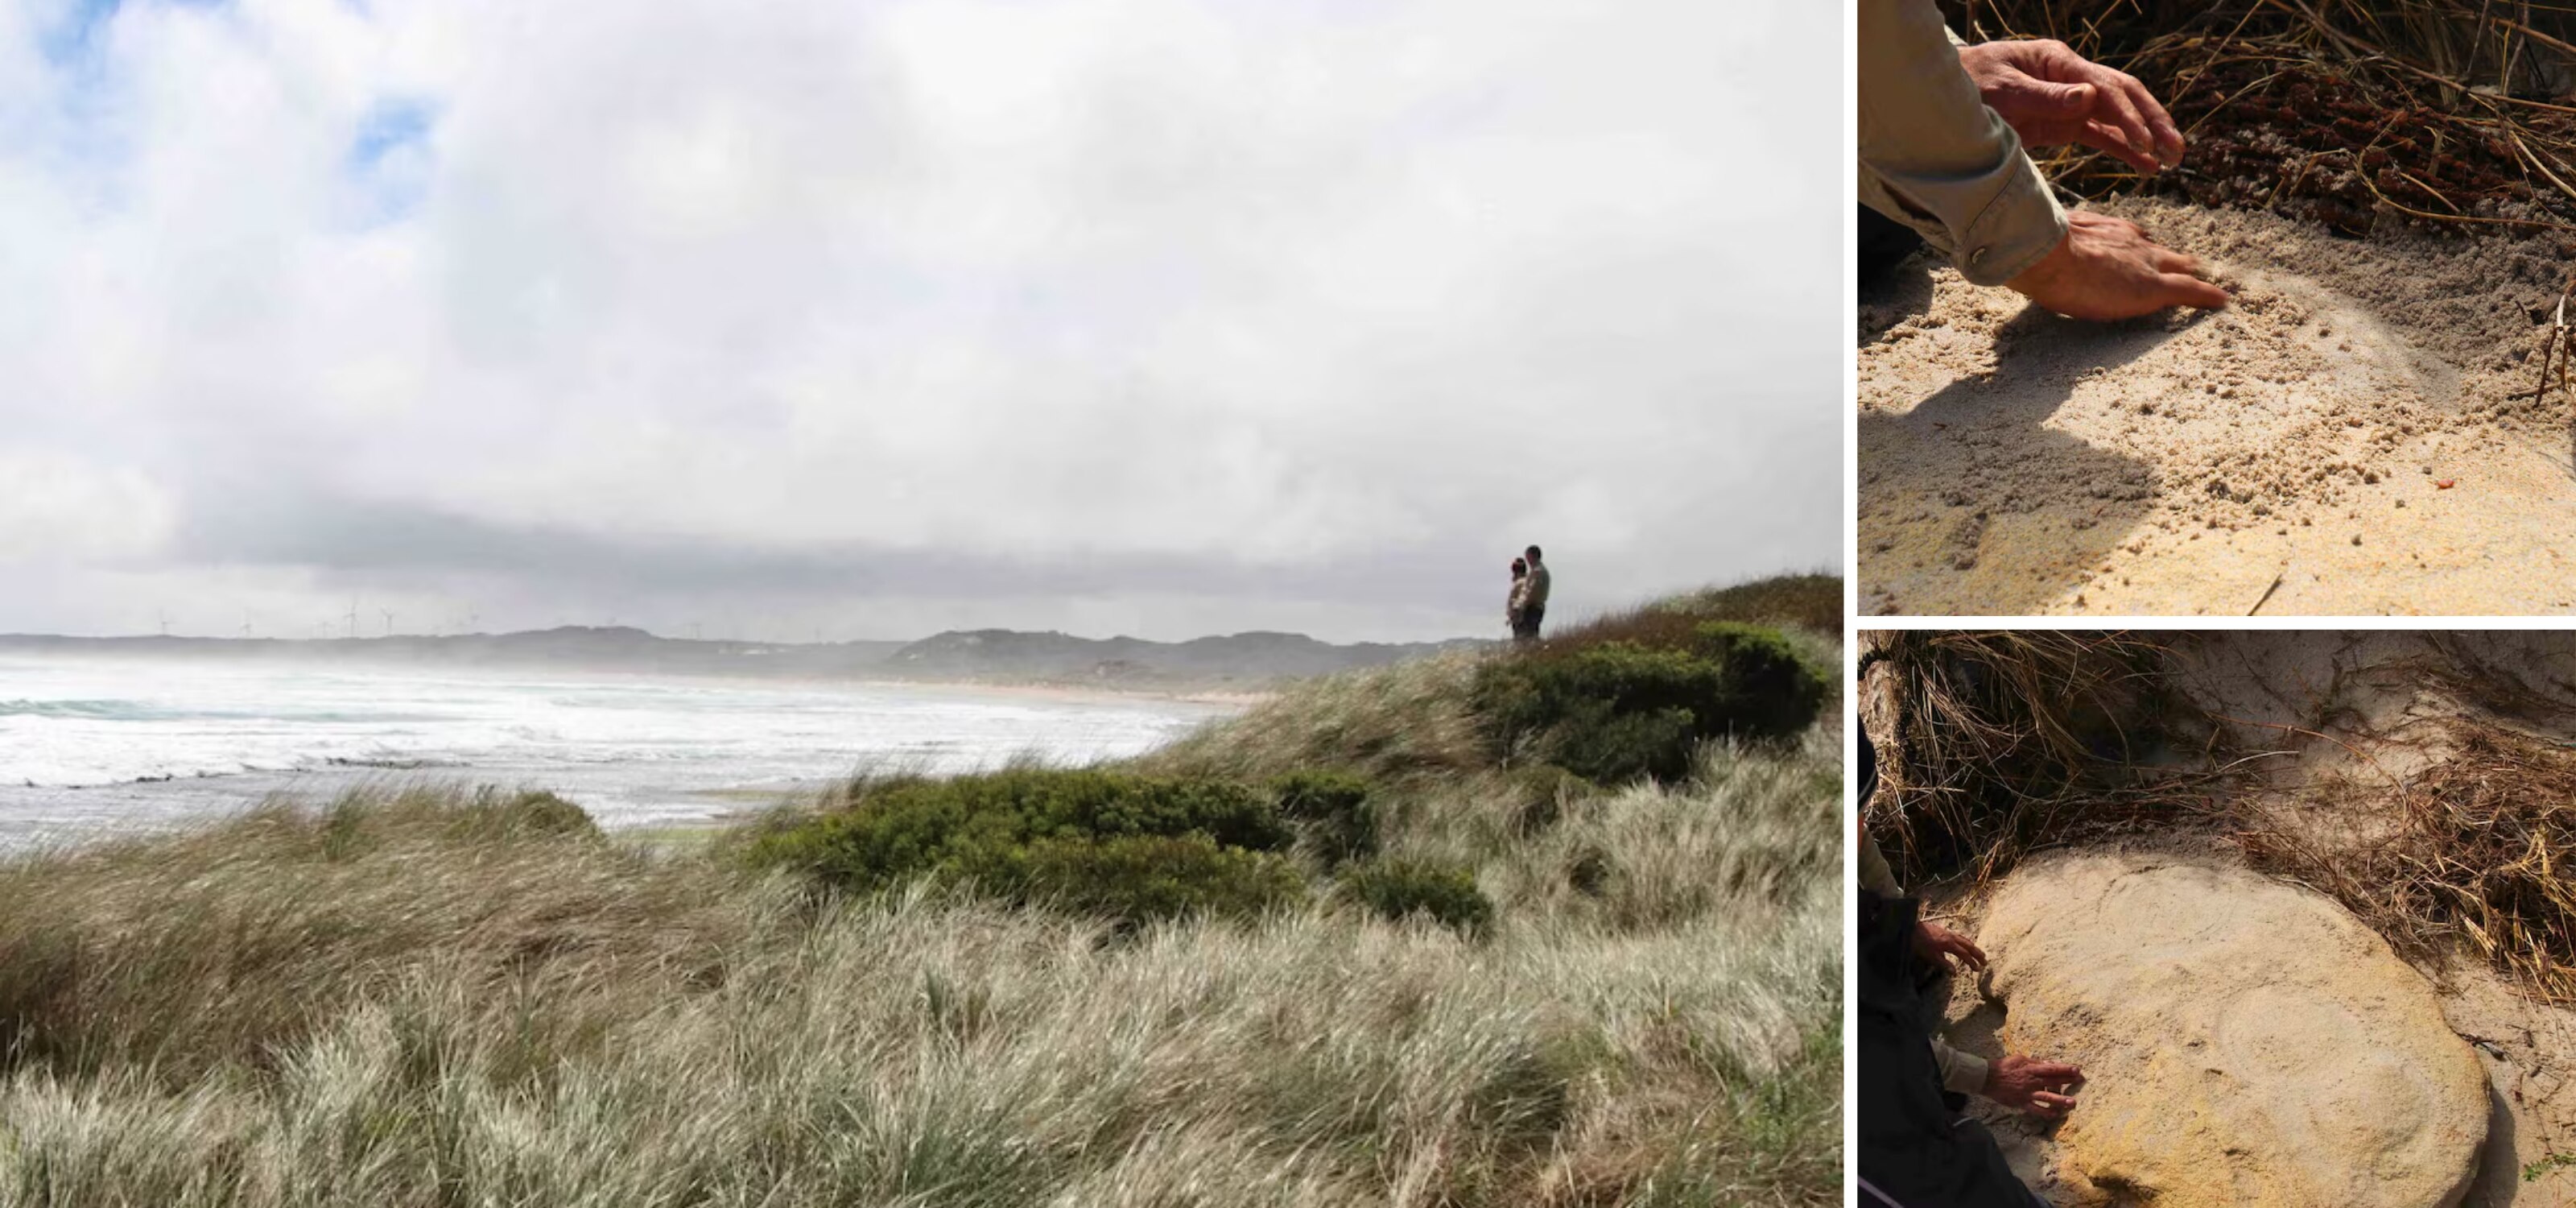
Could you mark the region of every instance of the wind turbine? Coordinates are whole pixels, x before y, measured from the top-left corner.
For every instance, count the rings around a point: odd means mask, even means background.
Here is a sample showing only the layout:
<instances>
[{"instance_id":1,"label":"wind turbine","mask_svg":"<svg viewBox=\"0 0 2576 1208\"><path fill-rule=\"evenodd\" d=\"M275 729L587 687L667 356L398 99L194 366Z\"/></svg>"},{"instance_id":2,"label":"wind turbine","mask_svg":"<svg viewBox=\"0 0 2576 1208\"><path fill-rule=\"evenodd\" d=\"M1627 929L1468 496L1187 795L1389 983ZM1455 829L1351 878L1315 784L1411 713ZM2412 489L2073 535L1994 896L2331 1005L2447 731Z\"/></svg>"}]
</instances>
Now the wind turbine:
<instances>
[{"instance_id":1,"label":"wind turbine","mask_svg":"<svg viewBox=\"0 0 2576 1208\"><path fill-rule=\"evenodd\" d=\"M156 613L158 620L160 636L169 636L171 619L165 609L157 609Z\"/></svg>"},{"instance_id":2,"label":"wind turbine","mask_svg":"<svg viewBox=\"0 0 2576 1208\"><path fill-rule=\"evenodd\" d=\"M380 609L384 620L384 636L390 637L393 631L392 627L395 614L391 609Z\"/></svg>"},{"instance_id":3,"label":"wind turbine","mask_svg":"<svg viewBox=\"0 0 2576 1208\"><path fill-rule=\"evenodd\" d=\"M355 639L358 614L357 600L353 596L349 610L346 615L347 635L350 639Z\"/></svg>"}]
</instances>

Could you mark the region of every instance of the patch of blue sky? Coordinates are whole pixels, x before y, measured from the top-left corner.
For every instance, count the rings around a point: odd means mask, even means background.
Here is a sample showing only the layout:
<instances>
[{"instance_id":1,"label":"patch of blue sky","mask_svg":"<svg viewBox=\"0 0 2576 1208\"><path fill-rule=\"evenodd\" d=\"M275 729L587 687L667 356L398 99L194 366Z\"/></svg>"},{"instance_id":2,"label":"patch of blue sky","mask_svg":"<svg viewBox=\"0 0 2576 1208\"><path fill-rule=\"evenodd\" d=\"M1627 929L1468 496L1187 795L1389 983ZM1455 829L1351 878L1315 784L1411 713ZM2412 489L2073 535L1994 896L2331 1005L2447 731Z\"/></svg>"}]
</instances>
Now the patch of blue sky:
<instances>
[{"instance_id":1,"label":"patch of blue sky","mask_svg":"<svg viewBox=\"0 0 2576 1208\"><path fill-rule=\"evenodd\" d=\"M406 148L424 145L436 120L435 107L415 99L387 99L378 101L361 119L349 146L348 163L353 171L369 171L377 167L391 154Z\"/></svg>"},{"instance_id":2,"label":"patch of blue sky","mask_svg":"<svg viewBox=\"0 0 2576 1208\"><path fill-rule=\"evenodd\" d=\"M391 98L378 101L361 119L348 143L342 169L360 197L360 223L371 226L397 221L416 211L426 197L434 163L430 142L437 120L436 106L416 98Z\"/></svg>"},{"instance_id":3,"label":"patch of blue sky","mask_svg":"<svg viewBox=\"0 0 2576 1208\"><path fill-rule=\"evenodd\" d=\"M58 17L38 34L38 48L47 61L59 67L70 65L89 57L104 29L120 6L121 0L70 0Z\"/></svg>"},{"instance_id":4,"label":"patch of blue sky","mask_svg":"<svg viewBox=\"0 0 2576 1208\"><path fill-rule=\"evenodd\" d=\"M149 3L188 8L220 8L229 0L68 0L60 5L60 15L38 33L38 48L48 62L58 68L77 68L94 61L100 43L118 12L130 3Z\"/></svg>"}]
</instances>

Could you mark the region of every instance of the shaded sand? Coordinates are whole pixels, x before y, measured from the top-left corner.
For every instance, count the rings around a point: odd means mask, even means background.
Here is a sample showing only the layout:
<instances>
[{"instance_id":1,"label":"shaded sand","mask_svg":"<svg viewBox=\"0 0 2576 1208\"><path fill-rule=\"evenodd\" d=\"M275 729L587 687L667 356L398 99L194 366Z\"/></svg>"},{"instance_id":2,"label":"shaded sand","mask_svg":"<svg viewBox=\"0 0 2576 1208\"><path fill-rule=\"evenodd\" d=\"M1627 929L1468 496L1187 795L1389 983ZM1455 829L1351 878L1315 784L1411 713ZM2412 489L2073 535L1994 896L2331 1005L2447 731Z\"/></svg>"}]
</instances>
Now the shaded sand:
<instances>
[{"instance_id":1,"label":"shaded sand","mask_svg":"<svg viewBox=\"0 0 2576 1208\"><path fill-rule=\"evenodd\" d=\"M2574 262L2555 240L2441 239L2403 234L2357 242L2269 216L2149 202L2115 206L2168 242L2202 254L2237 295L2235 308L2102 325L2065 320L1916 261L1862 294L1859 363L1859 564L1864 612L1947 615L2084 614L2507 614L2576 611L2576 474L2570 471L2570 403L2554 390L2545 406L2530 399L2545 317Z\"/></svg>"}]
</instances>

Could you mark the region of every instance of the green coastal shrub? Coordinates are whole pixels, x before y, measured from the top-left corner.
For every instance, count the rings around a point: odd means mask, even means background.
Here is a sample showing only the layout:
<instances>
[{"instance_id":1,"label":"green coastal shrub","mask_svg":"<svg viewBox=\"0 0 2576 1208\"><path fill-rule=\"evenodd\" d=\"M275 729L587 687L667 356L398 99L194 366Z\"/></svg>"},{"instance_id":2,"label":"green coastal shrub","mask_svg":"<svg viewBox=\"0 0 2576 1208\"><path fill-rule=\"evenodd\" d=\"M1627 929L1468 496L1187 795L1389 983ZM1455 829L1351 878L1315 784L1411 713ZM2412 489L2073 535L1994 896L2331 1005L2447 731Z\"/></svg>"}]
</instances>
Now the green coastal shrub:
<instances>
[{"instance_id":1,"label":"green coastal shrub","mask_svg":"<svg viewBox=\"0 0 2576 1208\"><path fill-rule=\"evenodd\" d=\"M1755 737L1771 737L1799 732L1814 721L1827 695L1827 673L1808 663L1782 634L1770 628L1715 620L1701 624L1696 631L1696 650L1725 666L1732 694L1733 731Z\"/></svg>"},{"instance_id":2,"label":"green coastal shrub","mask_svg":"<svg viewBox=\"0 0 2576 1208\"><path fill-rule=\"evenodd\" d=\"M1245 918L1306 902L1309 886L1293 862L1275 854L1220 846L1201 834L1177 837L1146 835L1091 841L1060 839L1043 841L1026 848L1017 868L1024 898L1072 912L1135 922L1195 915Z\"/></svg>"},{"instance_id":3,"label":"green coastal shrub","mask_svg":"<svg viewBox=\"0 0 2576 1208\"><path fill-rule=\"evenodd\" d=\"M830 889L875 894L924 877L950 883L968 883L1014 902L1058 904L1131 922L1195 912L1238 913L1284 899L1280 884L1295 877L1283 854L1296 837L1271 801L1238 784L1219 780L1158 778L1105 770L1014 769L942 780L908 780L866 787L851 805L780 826L751 841L744 854L753 866L789 868Z\"/></svg>"},{"instance_id":4,"label":"green coastal shrub","mask_svg":"<svg viewBox=\"0 0 2576 1208\"><path fill-rule=\"evenodd\" d=\"M384 792L350 793L323 810L313 835L324 858L338 860L351 859L393 839L431 834L446 842L469 843L599 839L603 833L583 808L546 790L506 790L488 785L456 792L425 785L397 787Z\"/></svg>"},{"instance_id":5,"label":"green coastal shrub","mask_svg":"<svg viewBox=\"0 0 2576 1208\"><path fill-rule=\"evenodd\" d=\"M1301 833L1310 847L1326 864L1336 864L1373 854L1377 847L1377 820L1366 781L1356 776L1336 772L1298 771L1278 778L1268 787L1278 813Z\"/></svg>"},{"instance_id":6,"label":"green coastal shrub","mask_svg":"<svg viewBox=\"0 0 2576 1208\"><path fill-rule=\"evenodd\" d=\"M1732 623L1710 621L1694 628L1686 647L1652 647L1622 640L1496 659L1481 668L1471 694L1472 707L1501 753L1524 755L1556 765L1596 783L1615 783L1643 777L1669 783L1687 774L1693 748L1699 740L1726 735L1766 739L1795 733L1813 721L1825 697L1825 680L1775 632Z\"/></svg>"},{"instance_id":7,"label":"green coastal shrub","mask_svg":"<svg viewBox=\"0 0 2576 1208\"><path fill-rule=\"evenodd\" d=\"M504 831L521 835L558 837L573 836L596 836L600 833L594 821L583 808L547 790L520 791L505 802L498 803L491 823Z\"/></svg>"},{"instance_id":8,"label":"green coastal shrub","mask_svg":"<svg viewBox=\"0 0 2576 1208\"><path fill-rule=\"evenodd\" d=\"M1420 912L1442 924L1471 935L1480 933L1491 923L1495 907L1478 885L1471 867L1414 860L1388 859L1357 865L1344 874L1337 887L1339 894L1387 920L1398 921Z\"/></svg>"}]
</instances>

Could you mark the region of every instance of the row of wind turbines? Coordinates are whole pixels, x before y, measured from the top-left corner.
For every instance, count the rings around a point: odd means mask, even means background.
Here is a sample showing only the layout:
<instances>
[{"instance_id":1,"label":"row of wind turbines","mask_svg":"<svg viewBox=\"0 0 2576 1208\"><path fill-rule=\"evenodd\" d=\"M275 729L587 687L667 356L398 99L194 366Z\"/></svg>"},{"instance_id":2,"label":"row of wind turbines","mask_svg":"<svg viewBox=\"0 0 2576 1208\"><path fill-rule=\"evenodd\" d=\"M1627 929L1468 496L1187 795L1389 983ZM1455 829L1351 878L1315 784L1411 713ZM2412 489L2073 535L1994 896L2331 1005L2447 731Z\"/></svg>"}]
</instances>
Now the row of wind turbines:
<instances>
[{"instance_id":1,"label":"row of wind turbines","mask_svg":"<svg viewBox=\"0 0 2576 1208\"><path fill-rule=\"evenodd\" d=\"M315 621L311 637L325 639L332 637L334 627L340 628L342 637L353 640L359 637L360 608L354 598L347 613L335 620ZM472 633L479 622L479 613L469 611L458 617L454 629L456 633ZM383 628L377 636L390 637L395 635L396 610L379 608ZM258 635L251 610L246 610L237 637L250 640ZM172 636L173 618L166 609L156 609L159 636ZM430 636L443 636L444 629L432 629Z\"/></svg>"}]
</instances>

